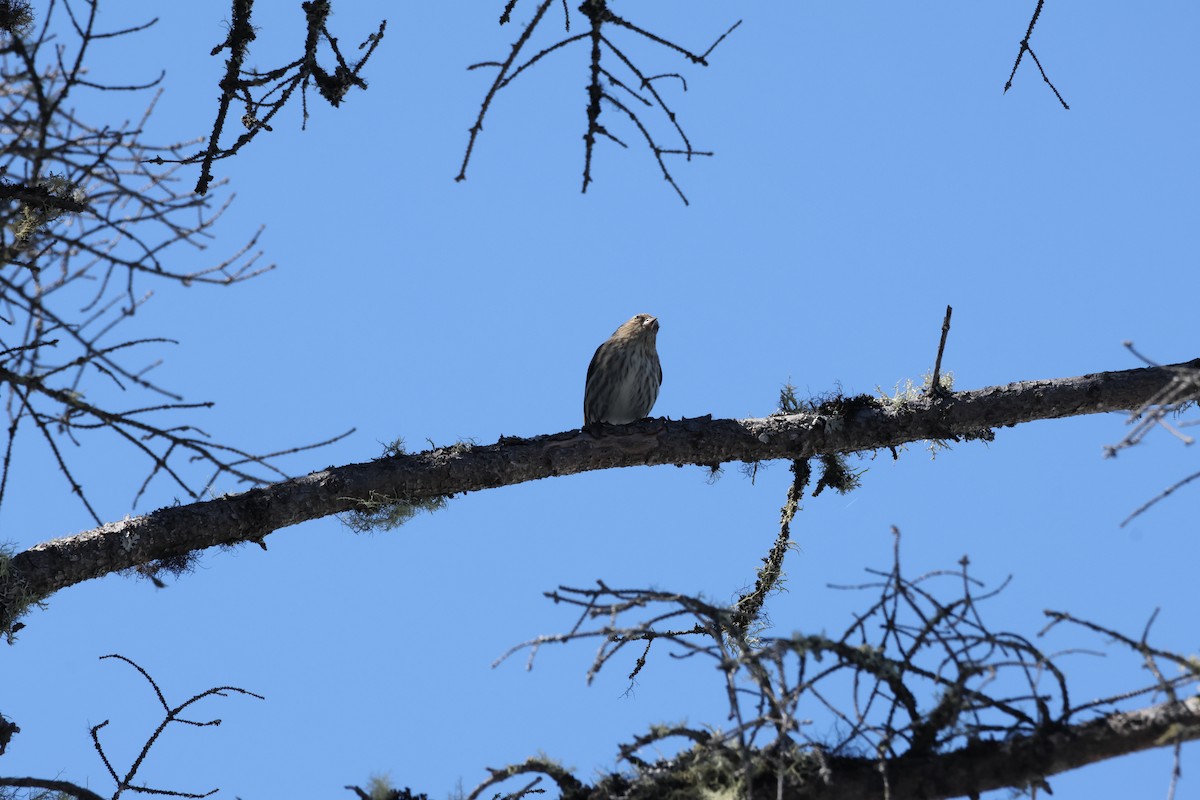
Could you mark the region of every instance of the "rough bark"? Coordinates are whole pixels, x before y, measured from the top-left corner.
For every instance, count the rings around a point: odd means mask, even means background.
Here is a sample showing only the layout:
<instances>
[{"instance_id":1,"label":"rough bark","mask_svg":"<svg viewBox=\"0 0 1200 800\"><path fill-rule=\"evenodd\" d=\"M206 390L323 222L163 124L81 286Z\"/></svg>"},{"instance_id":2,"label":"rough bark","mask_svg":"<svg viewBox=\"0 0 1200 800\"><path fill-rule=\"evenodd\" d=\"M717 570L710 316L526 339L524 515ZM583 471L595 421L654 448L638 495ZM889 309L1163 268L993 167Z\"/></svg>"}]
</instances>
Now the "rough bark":
<instances>
[{"instance_id":1,"label":"rough bark","mask_svg":"<svg viewBox=\"0 0 1200 800\"><path fill-rule=\"evenodd\" d=\"M101 796L85 788L66 781L43 779L31 777L14 777L10 778L0 778L0 786L5 786L21 788L35 788L60 793L60 795L74 797L80 800L104 800ZM30 796L35 797L44 795L31 794Z\"/></svg>"},{"instance_id":2,"label":"rough bark","mask_svg":"<svg viewBox=\"0 0 1200 800\"><path fill-rule=\"evenodd\" d=\"M268 533L297 523L355 509L361 499L389 498L409 502L594 470L642 465L673 464L715 465L725 462L804 458L827 453L865 451L929 439L992 439L992 429L1037 420L1141 408L1183 373L1200 371L1200 359L1175 365L1090 374L1072 378L1024 382L898 402L862 396L827 401L811 412L741 420L718 419L651 420L612 429L598 439L579 429L527 439L504 437L491 446L457 445L327 469L301 477L217 499L166 508L37 545L14 556L0 574L0 629L5 629L31 600L43 599L59 589L97 577L216 546L262 540Z\"/></svg>"},{"instance_id":3,"label":"rough bark","mask_svg":"<svg viewBox=\"0 0 1200 800\"><path fill-rule=\"evenodd\" d=\"M755 765L751 797L790 800L856 800L885 797L894 800L938 800L956 797L977 797L984 792L1006 788L1048 787L1046 778L1103 760L1200 738L1200 697L1129 711L1117 711L1076 725L1052 726L1033 734L971 743L954 751L918 757L902 756L883 762L875 758L819 755L811 750L797 750L794 755L784 757L782 783L779 779L779 766ZM620 797L702 796L701 784L722 774L722 765L707 768L690 753L676 760L680 770L661 762L640 776L610 775L593 786L580 785L570 796L578 800L603 800ZM539 764L527 764L512 770L516 773L540 772ZM734 762L727 779L735 781L742 769ZM698 758L716 761L723 756L710 750ZM563 789L560 776L553 776Z\"/></svg>"},{"instance_id":4,"label":"rough bark","mask_svg":"<svg viewBox=\"0 0 1200 800\"><path fill-rule=\"evenodd\" d=\"M1200 698L1192 697L1180 702L1171 702L1127 712L1114 712L1090 721L1004 741L981 741L945 754L910 760L903 757L887 764L891 798L922 798L926 800L965 796L1008 787L1043 786L1047 777L1111 758L1200 738ZM838 785L834 793L795 792L793 799L879 796L883 785L878 762L858 759L854 769L844 770L831 763Z\"/></svg>"}]
</instances>

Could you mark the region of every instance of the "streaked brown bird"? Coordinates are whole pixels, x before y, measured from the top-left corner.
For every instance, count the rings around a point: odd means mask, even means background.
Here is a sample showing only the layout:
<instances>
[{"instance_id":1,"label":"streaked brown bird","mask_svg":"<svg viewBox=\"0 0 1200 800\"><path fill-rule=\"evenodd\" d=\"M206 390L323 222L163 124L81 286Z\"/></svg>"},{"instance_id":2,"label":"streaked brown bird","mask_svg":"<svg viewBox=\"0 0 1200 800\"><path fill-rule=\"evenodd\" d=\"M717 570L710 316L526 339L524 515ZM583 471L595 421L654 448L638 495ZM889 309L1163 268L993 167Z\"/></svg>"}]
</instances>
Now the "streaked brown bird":
<instances>
[{"instance_id":1,"label":"streaked brown bird","mask_svg":"<svg viewBox=\"0 0 1200 800\"><path fill-rule=\"evenodd\" d=\"M586 380L584 402L584 427L593 427L601 423L624 424L640 420L648 416L657 398L662 380L662 369L656 349L656 338L660 322L654 317L645 313L636 315L619 327L610 338L598 347L589 365Z\"/></svg>"}]
</instances>

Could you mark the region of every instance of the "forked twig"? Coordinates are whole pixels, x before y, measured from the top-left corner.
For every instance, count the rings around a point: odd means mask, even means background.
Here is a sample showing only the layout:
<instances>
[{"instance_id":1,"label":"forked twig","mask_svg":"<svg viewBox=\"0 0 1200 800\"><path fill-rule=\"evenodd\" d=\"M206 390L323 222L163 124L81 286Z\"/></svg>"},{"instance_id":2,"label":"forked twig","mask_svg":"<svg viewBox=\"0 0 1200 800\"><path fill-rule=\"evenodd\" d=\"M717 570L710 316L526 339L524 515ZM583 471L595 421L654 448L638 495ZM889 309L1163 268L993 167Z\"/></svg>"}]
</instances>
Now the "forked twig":
<instances>
[{"instance_id":1,"label":"forked twig","mask_svg":"<svg viewBox=\"0 0 1200 800\"><path fill-rule=\"evenodd\" d=\"M1037 4L1031 18L1025 35L1021 42L1012 70L1003 90L1005 94L1011 88L1015 74L1025 53L1028 52L1038 68L1044 82L1049 86L1064 109L1069 111L1069 106L1049 78L1029 43L1031 37L1044 6L1044 0L1037 0Z\"/></svg>"}]
</instances>

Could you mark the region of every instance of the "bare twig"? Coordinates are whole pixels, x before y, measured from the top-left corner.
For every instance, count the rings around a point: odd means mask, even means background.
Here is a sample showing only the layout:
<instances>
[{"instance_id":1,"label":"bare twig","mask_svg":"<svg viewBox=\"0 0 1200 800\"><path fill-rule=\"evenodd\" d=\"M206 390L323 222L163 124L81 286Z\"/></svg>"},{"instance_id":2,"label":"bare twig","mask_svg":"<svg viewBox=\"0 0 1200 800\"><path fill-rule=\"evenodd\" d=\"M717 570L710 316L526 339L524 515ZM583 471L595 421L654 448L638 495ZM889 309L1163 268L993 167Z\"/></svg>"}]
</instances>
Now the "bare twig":
<instances>
[{"instance_id":1,"label":"bare twig","mask_svg":"<svg viewBox=\"0 0 1200 800\"><path fill-rule=\"evenodd\" d=\"M1131 427L1126 436L1118 444L1104 446L1105 457L1114 457L1122 450L1140 444L1151 431L1160 427L1187 445L1194 444L1194 438L1182 432L1179 428L1196 424L1197 420L1173 424L1167 420L1193 407L1200 398L1200 366L1176 365L1167 368L1172 376L1171 380L1131 411L1128 421ZM1169 486L1135 510L1121 523L1123 527L1179 489L1200 477L1200 471L1190 475ZM1130 341L1125 341L1124 346L1144 363L1158 365L1138 351Z\"/></svg>"},{"instance_id":2,"label":"bare twig","mask_svg":"<svg viewBox=\"0 0 1200 800\"><path fill-rule=\"evenodd\" d=\"M206 194L213 180L212 168L214 161L234 156L261 132L272 130L270 122L288 103L299 89L302 101L302 128L307 122L307 87L314 83L321 97L337 108L352 89L367 90L367 84L360 74L386 33L386 20L358 46L365 53L356 61L348 62L327 27L327 21L332 11L332 0L307 0L300 4L305 15L306 33L303 52L294 60L280 67L263 71L243 67L257 33L250 21L255 0L232 0L232 19L226 39L210 51L213 57L229 49L224 76L219 83L220 96L212 130L205 147L195 154L167 159L160 155L148 161L153 164L201 164L201 173L194 189L199 195ZM220 144L230 107L236 100L244 103L244 111L241 121L246 130L230 145ZM327 70L322 64L318 51L323 42L334 56L333 70Z\"/></svg>"},{"instance_id":3,"label":"bare twig","mask_svg":"<svg viewBox=\"0 0 1200 800\"><path fill-rule=\"evenodd\" d=\"M1019 50L1009 77L1004 87L1005 93L1011 88L1015 74L1025 53L1028 52L1038 68L1045 83L1049 86L1064 109L1069 110L1069 107L1055 86L1050 80L1029 43L1035 26L1043 9L1044 0L1037 0L1037 4L1028 26L1025 36L1021 41Z\"/></svg>"},{"instance_id":4,"label":"bare twig","mask_svg":"<svg viewBox=\"0 0 1200 800\"><path fill-rule=\"evenodd\" d=\"M1165 499L1177 490L1197 479L1200 478L1200 472L1196 472L1178 481L1165 489L1159 494L1139 507L1120 523L1120 527L1125 527L1128 523L1148 510L1159 502Z\"/></svg>"},{"instance_id":5,"label":"bare twig","mask_svg":"<svg viewBox=\"0 0 1200 800\"><path fill-rule=\"evenodd\" d=\"M104 750L98 733L110 722L106 720L90 728L94 747L117 787L113 796L114 800L128 790L139 793L160 794L189 798L203 798L215 793L216 789L203 793L189 793L176 790L157 789L144 786L135 786L133 782L154 745L172 722L198 727L209 727L219 725L221 720L217 719L201 722L185 718L180 715L192 705L210 696L226 697L231 692L263 700L261 695L233 686L214 687L197 694L175 707L170 706L158 685L144 668L125 656L110 653L100 659L116 659L127 663L141 674L151 686L158 701L164 712L164 717L144 743L140 751L124 775L118 776Z\"/></svg>"},{"instance_id":6,"label":"bare twig","mask_svg":"<svg viewBox=\"0 0 1200 800\"><path fill-rule=\"evenodd\" d=\"M518 64L518 60L553 1L542 0L503 62L488 61L472 64L468 69L496 67L497 73L482 102L475 122L469 130L469 138L456 181L463 181L486 115L496 95L519 75L550 54L585 39L589 41L589 74L582 190L586 192L593 179L593 159L597 138L604 138L626 148L621 138L600 122L605 101L625 114L642 135L663 173L664 177L684 203L688 202L665 162L663 155L684 155L689 161L694 156L712 156L711 152L695 150L674 113L653 85L653 81L662 75L647 77L629 56L604 32L606 28L619 28L685 58L694 64L706 66L708 56L741 22L736 23L715 40L704 53L698 54L613 13L605 0L585 0L578 9L589 19L588 32L566 36L544 47ZM604 86L605 79L611 85L619 86L647 106L656 105L682 143L682 147L670 147L660 144L647 121L642 119L637 112L607 92ZM605 51L613 53L637 80L625 80L603 65ZM501 18L501 24L508 22L515 3L509 2ZM653 103L640 95L640 91L647 91L653 98ZM672 73L681 80L686 92L686 80Z\"/></svg>"},{"instance_id":7,"label":"bare twig","mask_svg":"<svg viewBox=\"0 0 1200 800\"><path fill-rule=\"evenodd\" d=\"M170 789L154 788L134 784L137 774L145 764L152 748L172 722L197 727L212 727L220 724L221 720L196 721L183 717L182 713L197 702L211 696L227 697L231 692L263 700L261 695L233 686L221 686L205 690L174 707L170 706L158 685L145 669L129 658L116 654L101 656L101 660L116 659L129 664L147 681L164 713L163 719L148 736L137 755L123 775L115 769L101 742L100 733L109 723L109 719L90 727L90 733L94 747L109 776L116 786L111 799L116 800L127 792L189 798L204 798L216 793L216 789L203 793L191 793ZM89 789L61 780L50 780L32 777L0 777L0 786L42 789L70 796L80 800L100 800L100 796Z\"/></svg>"},{"instance_id":8,"label":"bare twig","mask_svg":"<svg viewBox=\"0 0 1200 800\"><path fill-rule=\"evenodd\" d=\"M940 340L930 386L928 393L930 397L935 397L942 393L940 382L940 374L944 350L949 332L952 312L952 307L947 305L946 311L942 327Z\"/></svg>"}]
</instances>

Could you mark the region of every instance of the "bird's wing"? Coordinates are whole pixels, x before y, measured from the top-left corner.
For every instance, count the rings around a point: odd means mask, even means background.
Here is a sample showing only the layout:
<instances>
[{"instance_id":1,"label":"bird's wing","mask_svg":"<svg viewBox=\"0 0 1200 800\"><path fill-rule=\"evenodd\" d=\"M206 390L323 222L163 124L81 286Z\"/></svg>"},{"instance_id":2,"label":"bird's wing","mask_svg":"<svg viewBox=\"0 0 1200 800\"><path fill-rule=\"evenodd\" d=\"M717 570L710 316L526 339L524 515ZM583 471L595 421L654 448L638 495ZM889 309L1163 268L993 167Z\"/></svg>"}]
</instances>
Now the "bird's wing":
<instances>
[{"instance_id":1,"label":"bird's wing","mask_svg":"<svg viewBox=\"0 0 1200 800\"><path fill-rule=\"evenodd\" d=\"M596 350L589 364L585 383L589 383L600 359L601 352L607 342L603 343Z\"/></svg>"}]
</instances>

